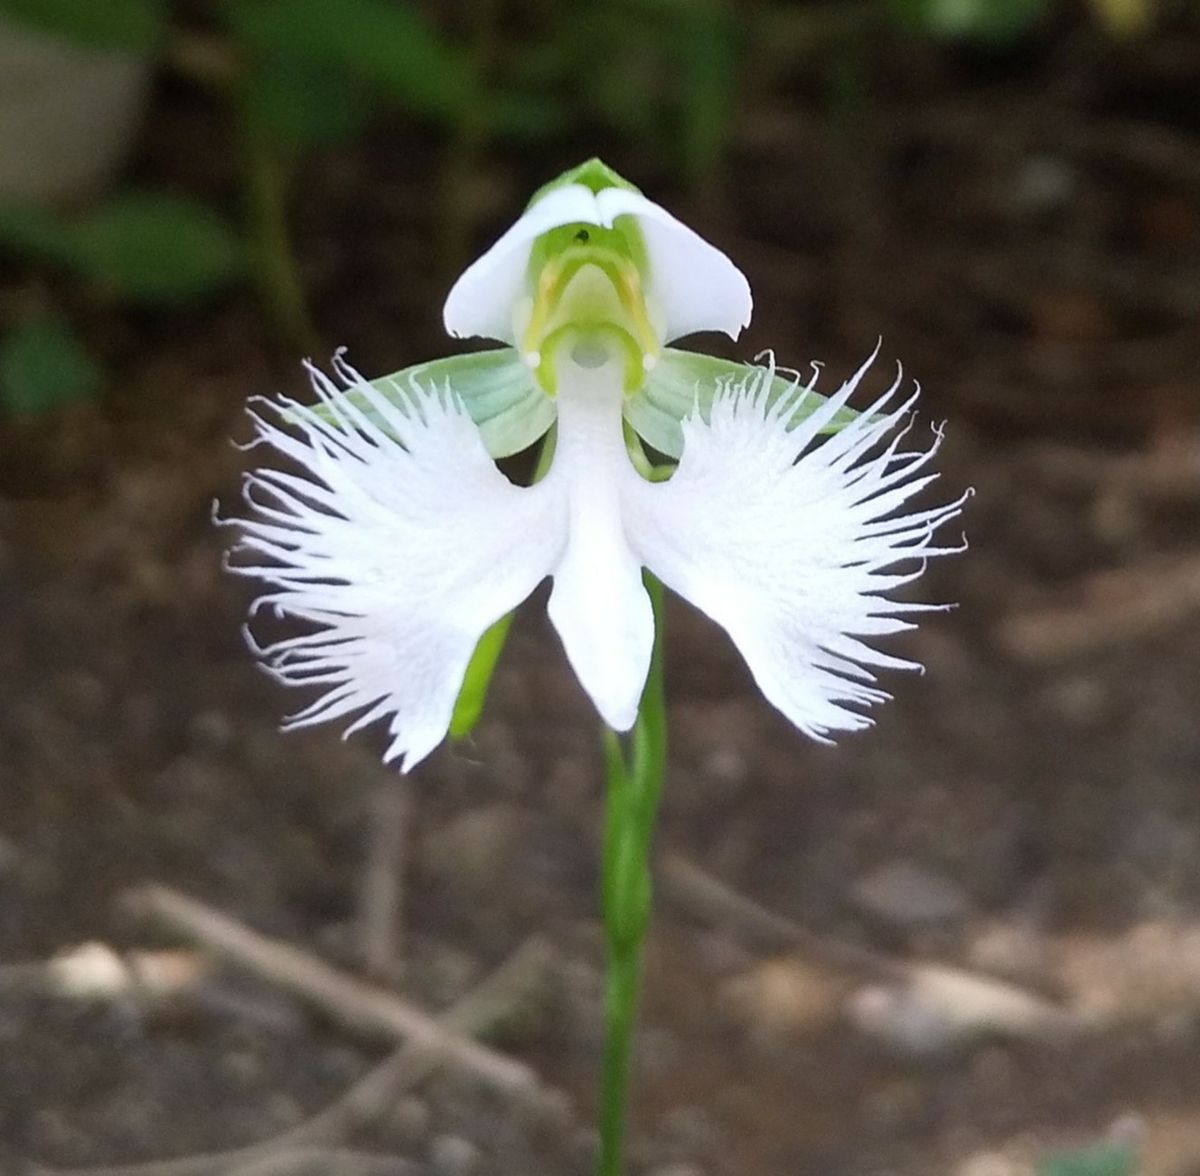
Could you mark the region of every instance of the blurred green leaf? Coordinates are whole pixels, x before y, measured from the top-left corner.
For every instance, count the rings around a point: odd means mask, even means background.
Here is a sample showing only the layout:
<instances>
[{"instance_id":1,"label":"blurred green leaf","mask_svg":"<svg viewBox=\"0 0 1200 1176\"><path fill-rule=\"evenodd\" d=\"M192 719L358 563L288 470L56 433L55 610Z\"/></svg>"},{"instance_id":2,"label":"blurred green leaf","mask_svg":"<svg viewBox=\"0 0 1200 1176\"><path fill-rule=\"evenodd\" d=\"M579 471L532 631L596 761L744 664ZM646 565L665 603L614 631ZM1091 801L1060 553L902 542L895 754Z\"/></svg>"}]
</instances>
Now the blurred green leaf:
<instances>
[{"instance_id":1,"label":"blurred green leaf","mask_svg":"<svg viewBox=\"0 0 1200 1176\"><path fill-rule=\"evenodd\" d=\"M939 37L971 40L998 45L1013 41L1029 30L1048 10L1049 0L887 0L895 17L911 28Z\"/></svg>"},{"instance_id":2,"label":"blurred green leaf","mask_svg":"<svg viewBox=\"0 0 1200 1176\"><path fill-rule=\"evenodd\" d=\"M93 397L99 393L104 381L103 372L67 324L55 319L40 319L22 325L0 340L0 408L13 415L28 415L48 411L72 402Z\"/></svg>"},{"instance_id":3,"label":"blurred green leaf","mask_svg":"<svg viewBox=\"0 0 1200 1176\"><path fill-rule=\"evenodd\" d=\"M284 145L299 148L328 145L349 140L362 129L370 116L370 99L361 87L344 78L277 59L259 62L247 78L244 94L247 114L254 120L257 129Z\"/></svg>"},{"instance_id":4,"label":"blurred green leaf","mask_svg":"<svg viewBox=\"0 0 1200 1176\"><path fill-rule=\"evenodd\" d=\"M167 0L0 0L0 14L39 30L85 46L134 52L149 52L159 43L166 21Z\"/></svg>"},{"instance_id":5,"label":"blurred green leaf","mask_svg":"<svg viewBox=\"0 0 1200 1176\"><path fill-rule=\"evenodd\" d=\"M414 111L447 118L461 111L474 92L473 79L464 54L449 44L412 4L372 0L229 0L224 10L237 39L265 57L307 63L310 68L343 72L368 84Z\"/></svg>"},{"instance_id":6,"label":"blurred green leaf","mask_svg":"<svg viewBox=\"0 0 1200 1176\"><path fill-rule=\"evenodd\" d=\"M549 138L564 131L568 124L568 118L561 105L550 101L544 96L514 91L502 91L489 94L483 117L484 124L490 131L513 139L535 142Z\"/></svg>"},{"instance_id":7,"label":"blurred green leaf","mask_svg":"<svg viewBox=\"0 0 1200 1176\"><path fill-rule=\"evenodd\" d=\"M85 279L118 297L152 304L185 302L212 292L235 276L241 263L241 247L225 222L213 210L194 200L152 192L140 192L118 197L101 205L73 225L73 266Z\"/></svg>"},{"instance_id":8,"label":"blurred green leaf","mask_svg":"<svg viewBox=\"0 0 1200 1176\"><path fill-rule=\"evenodd\" d=\"M59 216L40 206L25 204L2 204L0 208L0 247L35 260L68 265L74 257L74 237L70 226Z\"/></svg>"},{"instance_id":9,"label":"blurred green leaf","mask_svg":"<svg viewBox=\"0 0 1200 1176\"><path fill-rule=\"evenodd\" d=\"M1092 7L1099 22L1115 37L1133 37L1145 34L1152 27L1158 13L1158 0L1092 0Z\"/></svg>"},{"instance_id":10,"label":"blurred green leaf","mask_svg":"<svg viewBox=\"0 0 1200 1176\"><path fill-rule=\"evenodd\" d=\"M1077 1151L1055 1155L1042 1160L1036 1167L1037 1176L1134 1176L1138 1167L1136 1147L1130 1141L1122 1140L1114 1142L1106 1142Z\"/></svg>"},{"instance_id":11,"label":"blurred green leaf","mask_svg":"<svg viewBox=\"0 0 1200 1176\"><path fill-rule=\"evenodd\" d=\"M191 199L152 192L136 192L113 198L81 215L69 218L27 205L0 206L0 245L33 260L71 270L86 282L120 298L152 304L180 303L209 293L235 277L242 263L241 246L224 220L206 206Z\"/></svg>"},{"instance_id":12,"label":"blurred green leaf","mask_svg":"<svg viewBox=\"0 0 1200 1176\"><path fill-rule=\"evenodd\" d=\"M682 70L681 87L682 133L680 147L684 169L694 184L715 166L725 143L732 117L738 70L737 31L732 12L724 0L690 0L686 4L676 5L679 15L678 51Z\"/></svg>"}]
</instances>

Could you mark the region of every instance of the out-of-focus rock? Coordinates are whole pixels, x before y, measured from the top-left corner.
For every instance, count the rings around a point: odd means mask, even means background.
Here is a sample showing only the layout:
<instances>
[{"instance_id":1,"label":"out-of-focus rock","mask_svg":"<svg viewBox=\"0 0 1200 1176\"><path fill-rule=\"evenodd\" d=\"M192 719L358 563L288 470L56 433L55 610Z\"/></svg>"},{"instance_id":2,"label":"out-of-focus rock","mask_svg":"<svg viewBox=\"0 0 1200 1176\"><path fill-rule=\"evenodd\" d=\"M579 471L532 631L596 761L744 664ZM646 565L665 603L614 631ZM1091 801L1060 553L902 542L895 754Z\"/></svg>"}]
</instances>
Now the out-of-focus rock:
<instances>
[{"instance_id":1,"label":"out-of-focus rock","mask_svg":"<svg viewBox=\"0 0 1200 1176\"><path fill-rule=\"evenodd\" d=\"M1034 1169L1030 1162L1005 1155L999 1152L980 1152L964 1160L955 1170L955 1176L1033 1176Z\"/></svg>"},{"instance_id":2,"label":"out-of-focus rock","mask_svg":"<svg viewBox=\"0 0 1200 1176\"><path fill-rule=\"evenodd\" d=\"M790 957L769 960L726 982L720 988L720 998L725 1008L737 1019L748 1025L752 1031L765 1037L816 1032L827 1028L839 1017L846 990L846 982L837 976L800 958Z\"/></svg>"},{"instance_id":3,"label":"out-of-focus rock","mask_svg":"<svg viewBox=\"0 0 1200 1176\"><path fill-rule=\"evenodd\" d=\"M436 877L462 885L473 890L484 891L501 884L510 867L527 826L527 815L518 807L505 801L470 809L455 818L444 827L427 835L421 848L422 867Z\"/></svg>"},{"instance_id":4,"label":"out-of-focus rock","mask_svg":"<svg viewBox=\"0 0 1200 1176\"><path fill-rule=\"evenodd\" d=\"M910 860L896 860L882 865L860 878L851 889L850 899L859 912L894 932L904 934L961 922L971 911L971 902L965 891L953 880Z\"/></svg>"},{"instance_id":5,"label":"out-of-focus rock","mask_svg":"<svg viewBox=\"0 0 1200 1176\"><path fill-rule=\"evenodd\" d=\"M431 1176L470 1176L480 1170L480 1152L474 1143L460 1136L454 1135L443 1135L436 1138L431 1145L429 1157L429 1165Z\"/></svg>"},{"instance_id":6,"label":"out-of-focus rock","mask_svg":"<svg viewBox=\"0 0 1200 1176\"><path fill-rule=\"evenodd\" d=\"M1041 1040L1058 1038L1081 1029L1081 1020L1047 1000L1005 982L951 968L934 965L916 965L907 984L865 986L853 994L846 1007L847 1016L859 1030L883 1040L903 1053L926 1057L991 1037Z\"/></svg>"},{"instance_id":7,"label":"out-of-focus rock","mask_svg":"<svg viewBox=\"0 0 1200 1176\"><path fill-rule=\"evenodd\" d=\"M1047 938L1024 924L1008 922L993 922L983 926L973 933L966 947L966 958L968 963L984 972L1022 982L1041 981L1047 976L1051 965L1051 957Z\"/></svg>"},{"instance_id":8,"label":"out-of-focus rock","mask_svg":"<svg viewBox=\"0 0 1200 1176\"><path fill-rule=\"evenodd\" d=\"M1124 935L1108 938L1079 935L1060 938L1055 944L1055 976L1068 995L1072 1007L1083 1016L1099 1022L1153 1018L1174 1010L1200 1008L1200 925L1154 921L1137 925Z\"/></svg>"}]
</instances>

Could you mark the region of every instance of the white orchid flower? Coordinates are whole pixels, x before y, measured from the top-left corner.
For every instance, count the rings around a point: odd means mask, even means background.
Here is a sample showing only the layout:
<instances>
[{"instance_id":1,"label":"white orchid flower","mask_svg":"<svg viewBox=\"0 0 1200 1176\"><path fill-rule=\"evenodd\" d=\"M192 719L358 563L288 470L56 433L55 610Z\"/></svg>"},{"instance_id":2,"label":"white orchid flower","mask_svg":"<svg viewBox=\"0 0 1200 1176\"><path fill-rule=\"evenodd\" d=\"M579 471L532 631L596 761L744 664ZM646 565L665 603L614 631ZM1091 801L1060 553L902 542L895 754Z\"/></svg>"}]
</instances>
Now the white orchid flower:
<instances>
[{"instance_id":1,"label":"white orchid flower","mask_svg":"<svg viewBox=\"0 0 1200 1176\"><path fill-rule=\"evenodd\" d=\"M642 577L644 568L725 627L767 698L800 729L818 740L869 725L861 709L888 697L875 685L874 668L916 668L866 642L913 627L910 617L938 606L892 600L887 594L917 578L927 559L954 550L935 545L935 530L959 513L960 501L901 514L903 506L937 476L927 472L941 435L925 449L900 449L916 393L896 403L899 382L860 414L846 408L867 364L828 400L774 367L741 365L667 347L678 336L713 329L735 337L749 320L752 300L746 279L727 257L594 159L540 190L518 222L459 278L445 302L445 326L454 335L486 335L508 347L424 364L371 383L335 357L336 383L309 365L318 405L279 401L253 413L257 436L298 466L299 473L264 467L247 475L244 494L254 517L238 521L244 562L234 569L270 586L254 606L305 622L307 630L259 649L268 667L285 683L320 687L322 692L289 725L352 718L346 733L386 718L390 739L385 758L409 770L444 739L468 665L481 636L550 576L549 614L579 681L610 728L624 732L634 723L651 656L654 620ZM493 462L544 437L554 448L548 472L531 486L514 486ZM677 463L668 479L650 469L640 442Z\"/></svg>"}]
</instances>

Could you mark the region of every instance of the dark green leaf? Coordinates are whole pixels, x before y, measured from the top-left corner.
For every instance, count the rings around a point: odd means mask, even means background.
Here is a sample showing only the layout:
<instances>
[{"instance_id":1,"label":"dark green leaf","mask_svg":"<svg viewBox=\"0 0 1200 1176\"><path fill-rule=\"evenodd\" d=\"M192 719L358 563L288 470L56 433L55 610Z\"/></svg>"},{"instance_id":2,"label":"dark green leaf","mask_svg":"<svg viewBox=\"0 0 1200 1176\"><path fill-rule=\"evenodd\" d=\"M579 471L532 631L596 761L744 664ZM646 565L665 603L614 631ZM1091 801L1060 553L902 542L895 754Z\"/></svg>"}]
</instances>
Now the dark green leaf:
<instances>
[{"instance_id":1,"label":"dark green leaf","mask_svg":"<svg viewBox=\"0 0 1200 1176\"><path fill-rule=\"evenodd\" d=\"M40 31L89 47L136 52L150 52L160 40L166 19L166 0L0 0L0 14Z\"/></svg>"},{"instance_id":2,"label":"dark green leaf","mask_svg":"<svg viewBox=\"0 0 1200 1176\"><path fill-rule=\"evenodd\" d=\"M85 280L118 297L151 304L174 304L205 296L233 279L242 261L239 243L223 219L206 206L189 199L148 192L129 194L103 204L73 224L71 265Z\"/></svg>"},{"instance_id":3,"label":"dark green leaf","mask_svg":"<svg viewBox=\"0 0 1200 1176\"><path fill-rule=\"evenodd\" d=\"M103 373L67 324L55 319L41 319L22 325L0 341L0 405L6 413L28 415L48 411L71 402L94 397L103 386Z\"/></svg>"},{"instance_id":4,"label":"dark green leaf","mask_svg":"<svg viewBox=\"0 0 1200 1176\"><path fill-rule=\"evenodd\" d=\"M225 10L231 27L242 42L265 57L303 62L313 68L342 72L370 85L416 112L438 116L456 116L470 99L474 83L464 55L444 40L412 4L370 0L229 0Z\"/></svg>"},{"instance_id":5,"label":"dark green leaf","mask_svg":"<svg viewBox=\"0 0 1200 1176\"><path fill-rule=\"evenodd\" d=\"M683 72L681 89L682 131L680 147L685 168L693 182L697 182L717 163L731 123L738 70L737 36L733 15L723 0L690 0L680 11L678 51Z\"/></svg>"},{"instance_id":6,"label":"dark green leaf","mask_svg":"<svg viewBox=\"0 0 1200 1176\"><path fill-rule=\"evenodd\" d=\"M484 122L489 129L497 134L514 139L534 142L552 137L562 132L568 124L566 114L561 106L541 96L513 91L505 91L489 95L484 113Z\"/></svg>"},{"instance_id":7,"label":"dark green leaf","mask_svg":"<svg viewBox=\"0 0 1200 1176\"><path fill-rule=\"evenodd\" d=\"M933 36L976 41L987 44L1002 45L1017 39L1031 28L1044 14L1048 7L1048 0L887 0L894 15L902 23Z\"/></svg>"},{"instance_id":8,"label":"dark green leaf","mask_svg":"<svg viewBox=\"0 0 1200 1176\"><path fill-rule=\"evenodd\" d=\"M62 218L39 206L20 204L0 204L0 247L35 261L57 264L69 264L74 256L74 236L71 228Z\"/></svg>"},{"instance_id":9,"label":"dark green leaf","mask_svg":"<svg viewBox=\"0 0 1200 1176\"><path fill-rule=\"evenodd\" d=\"M247 80L245 94L246 110L258 129L274 142L300 148L333 144L351 139L365 124L370 114L370 101L362 87L344 78L282 60L259 62Z\"/></svg>"}]
</instances>

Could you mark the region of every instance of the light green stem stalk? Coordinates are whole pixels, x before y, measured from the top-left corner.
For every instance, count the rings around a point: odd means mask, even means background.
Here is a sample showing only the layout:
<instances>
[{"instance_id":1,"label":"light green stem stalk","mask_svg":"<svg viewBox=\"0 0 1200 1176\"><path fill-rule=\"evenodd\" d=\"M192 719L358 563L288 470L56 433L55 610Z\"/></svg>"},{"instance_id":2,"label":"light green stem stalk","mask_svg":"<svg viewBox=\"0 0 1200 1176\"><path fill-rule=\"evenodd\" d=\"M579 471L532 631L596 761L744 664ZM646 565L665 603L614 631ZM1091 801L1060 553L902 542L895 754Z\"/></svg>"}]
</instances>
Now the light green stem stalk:
<instances>
[{"instance_id":1,"label":"light green stem stalk","mask_svg":"<svg viewBox=\"0 0 1200 1176\"><path fill-rule=\"evenodd\" d=\"M321 350L317 333L309 318L304 291L288 229L287 200L290 167L286 153L261 132L249 111L243 108L239 113L244 194L251 241L253 273L264 307L276 329L286 342L310 354Z\"/></svg>"},{"instance_id":2,"label":"light green stem stalk","mask_svg":"<svg viewBox=\"0 0 1200 1176\"><path fill-rule=\"evenodd\" d=\"M666 727L662 659L662 586L647 573L646 584L655 613L655 638L650 670L627 752L614 732L605 731L607 798L602 870L604 919L607 953L605 1016L606 1032L600 1095L600 1176L622 1176L623 1170L631 1056L640 982L641 950L651 911L650 851L666 763Z\"/></svg>"}]
</instances>

